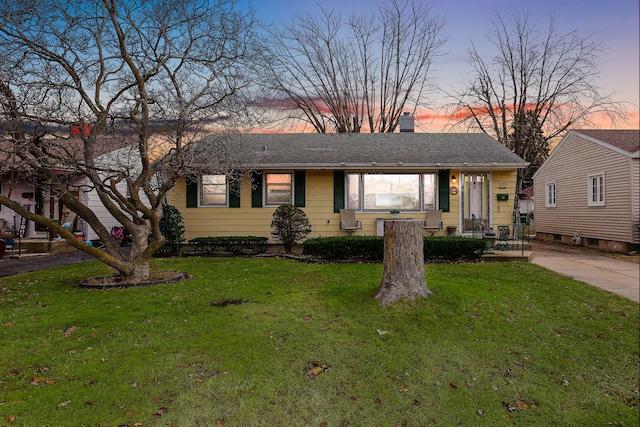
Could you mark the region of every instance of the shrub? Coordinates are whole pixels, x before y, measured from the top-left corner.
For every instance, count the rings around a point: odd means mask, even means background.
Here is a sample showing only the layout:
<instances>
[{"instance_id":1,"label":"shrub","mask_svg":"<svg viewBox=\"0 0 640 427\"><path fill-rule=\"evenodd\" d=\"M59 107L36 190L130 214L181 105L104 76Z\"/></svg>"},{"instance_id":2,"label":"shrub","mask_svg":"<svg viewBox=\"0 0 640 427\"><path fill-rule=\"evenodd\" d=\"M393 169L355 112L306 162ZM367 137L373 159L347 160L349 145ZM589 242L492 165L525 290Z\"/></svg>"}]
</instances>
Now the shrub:
<instances>
[{"instance_id":1,"label":"shrub","mask_svg":"<svg viewBox=\"0 0 640 427\"><path fill-rule=\"evenodd\" d=\"M265 237L249 236L220 236L216 237L199 237L189 240L186 250L182 251L184 255L214 255L222 253L230 253L236 255L241 255L266 253L268 245L268 239Z\"/></svg>"},{"instance_id":2,"label":"shrub","mask_svg":"<svg viewBox=\"0 0 640 427\"><path fill-rule=\"evenodd\" d=\"M177 253L181 244L184 240L184 232L185 230L182 216L179 210L174 206L166 204L163 207L163 213L160 222L160 228L165 240L164 244L158 251L157 255L168 255Z\"/></svg>"},{"instance_id":3,"label":"shrub","mask_svg":"<svg viewBox=\"0 0 640 427\"><path fill-rule=\"evenodd\" d=\"M323 259L332 260L347 260L382 261L384 252L384 241L382 237L374 236L339 236L337 237L325 237L308 239L303 244L303 253L306 255L315 256Z\"/></svg>"},{"instance_id":4,"label":"shrub","mask_svg":"<svg viewBox=\"0 0 640 427\"><path fill-rule=\"evenodd\" d=\"M424 255L426 261L433 260L446 260L448 261L480 259L486 248L486 242L480 238L471 238L455 236L448 237L424 237Z\"/></svg>"},{"instance_id":5,"label":"shrub","mask_svg":"<svg viewBox=\"0 0 640 427\"><path fill-rule=\"evenodd\" d=\"M272 230L271 234L275 239L283 244L286 253L291 253L293 245L295 242L304 238L310 233L312 229L307 217L303 210L291 204L281 204L274 212L271 226Z\"/></svg>"},{"instance_id":6,"label":"shrub","mask_svg":"<svg viewBox=\"0 0 640 427\"><path fill-rule=\"evenodd\" d=\"M382 261L384 257L384 241L382 236L341 236L339 237L326 237L309 239L303 243L304 254L328 260L349 260ZM450 261L479 259L487 246L483 239L459 237L424 237L424 256L425 262L443 260Z\"/></svg>"}]
</instances>

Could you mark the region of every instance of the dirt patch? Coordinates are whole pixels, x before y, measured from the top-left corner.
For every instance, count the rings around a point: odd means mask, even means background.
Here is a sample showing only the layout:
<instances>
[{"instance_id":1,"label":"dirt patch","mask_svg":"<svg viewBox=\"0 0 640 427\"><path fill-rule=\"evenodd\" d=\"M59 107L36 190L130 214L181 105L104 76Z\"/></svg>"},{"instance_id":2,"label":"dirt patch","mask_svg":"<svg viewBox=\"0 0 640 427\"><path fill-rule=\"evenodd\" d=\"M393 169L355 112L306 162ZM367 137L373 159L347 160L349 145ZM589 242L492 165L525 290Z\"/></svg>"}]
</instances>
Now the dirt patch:
<instances>
[{"instance_id":1,"label":"dirt patch","mask_svg":"<svg viewBox=\"0 0 640 427\"><path fill-rule=\"evenodd\" d=\"M88 278L83 280L79 284L79 286L92 289L107 289L116 288L114 289L156 285L177 282L191 277L186 272L172 271L167 272L162 272L152 273L150 277L147 280L139 282L131 282L123 281L119 275Z\"/></svg>"},{"instance_id":2,"label":"dirt patch","mask_svg":"<svg viewBox=\"0 0 640 427\"><path fill-rule=\"evenodd\" d=\"M210 305L212 307L225 307L231 305L240 305L246 303L250 302L249 301L245 299L226 299L224 300L211 302Z\"/></svg>"},{"instance_id":3,"label":"dirt patch","mask_svg":"<svg viewBox=\"0 0 640 427\"><path fill-rule=\"evenodd\" d=\"M312 379L316 379L319 375L329 370L331 366L323 363L319 361L312 361L307 364L305 371L308 377Z\"/></svg>"}]
</instances>

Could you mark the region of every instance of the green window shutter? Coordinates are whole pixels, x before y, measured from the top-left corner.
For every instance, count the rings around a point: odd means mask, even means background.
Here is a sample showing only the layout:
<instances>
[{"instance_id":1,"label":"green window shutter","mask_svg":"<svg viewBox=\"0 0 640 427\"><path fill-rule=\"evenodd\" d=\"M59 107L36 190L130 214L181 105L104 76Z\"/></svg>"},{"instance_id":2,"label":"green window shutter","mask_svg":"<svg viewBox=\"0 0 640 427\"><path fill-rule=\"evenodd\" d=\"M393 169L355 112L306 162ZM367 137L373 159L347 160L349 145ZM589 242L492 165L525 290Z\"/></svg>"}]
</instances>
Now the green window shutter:
<instances>
[{"instance_id":1,"label":"green window shutter","mask_svg":"<svg viewBox=\"0 0 640 427\"><path fill-rule=\"evenodd\" d=\"M306 180L306 176L305 171L294 171L294 205L298 207L305 207L305 198Z\"/></svg>"},{"instance_id":2,"label":"green window shutter","mask_svg":"<svg viewBox=\"0 0 640 427\"><path fill-rule=\"evenodd\" d=\"M439 209L445 212L450 212L450 203L449 180L449 170L441 170L438 175L439 205Z\"/></svg>"},{"instance_id":3,"label":"green window shutter","mask_svg":"<svg viewBox=\"0 0 640 427\"><path fill-rule=\"evenodd\" d=\"M199 188L198 182L193 180L189 178L186 178L186 207L189 208L198 207L198 186Z\"/></svg>"},{"instance_id":4,"label":"green window shutter","mask_svg":"<svg viewBox=\"0 0 640 427\"><path fill-rule=\"evenodd\" d=\"M229 208L240 208L240 185L238 177L232 174L228 177L229 181Z\"/></svg>"},{"instance_id":5,"label":"green window shutter","mask_svg":"<svg viewBox=\"0 0 640 427\"><path fill-rule=\"evenodd\" d=\"M262 202L263 195L263 176L262 172L252 172L252 178L251 182L252 186L252 207L263 207L263 200Z\"/></svg>"},{"instance_id":6,"label":"green window shutter","mask_svg":"<svg viewBox=\"0 0 640 427\"><path fill-rule=\"evenodd\" d=\"M345 172L337 170L334 173L334 212L337 213L341 210L345 208Z\"/></svg>"}]
</instances>

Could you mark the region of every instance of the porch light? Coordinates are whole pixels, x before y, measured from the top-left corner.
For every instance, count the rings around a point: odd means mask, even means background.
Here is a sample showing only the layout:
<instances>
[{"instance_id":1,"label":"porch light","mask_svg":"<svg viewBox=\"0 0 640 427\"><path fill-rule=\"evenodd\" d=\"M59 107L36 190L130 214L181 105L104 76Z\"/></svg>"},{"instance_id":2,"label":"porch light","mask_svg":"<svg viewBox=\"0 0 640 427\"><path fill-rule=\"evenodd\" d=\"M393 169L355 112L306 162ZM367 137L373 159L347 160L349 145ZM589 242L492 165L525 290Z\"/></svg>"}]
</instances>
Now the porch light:
<instances>
[{"instance_id":1,"label":"porch light","mask_svg":"<svg viewBox=\"0 0 640 427\"><path fill-rule=\"evenodd\" d=\"M454 175L452 175L451 178L451 184L449 190L451 195L455 195L458 194L458 188L456 184L457 184L457 177Z\"/></svg>"}]
</instances>

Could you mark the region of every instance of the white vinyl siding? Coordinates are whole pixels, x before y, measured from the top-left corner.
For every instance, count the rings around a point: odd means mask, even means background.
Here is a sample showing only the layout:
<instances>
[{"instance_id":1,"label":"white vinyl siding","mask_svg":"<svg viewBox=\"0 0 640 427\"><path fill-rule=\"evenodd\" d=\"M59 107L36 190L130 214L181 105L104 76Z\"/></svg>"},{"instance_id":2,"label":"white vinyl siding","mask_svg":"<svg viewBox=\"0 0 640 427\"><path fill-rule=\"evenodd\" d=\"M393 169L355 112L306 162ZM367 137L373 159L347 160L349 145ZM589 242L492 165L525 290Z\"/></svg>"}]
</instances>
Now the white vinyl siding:
<instances>
[{"instance_id":1,"label":"white vinyl siding","mask_svg":"<svg viewBox=\"0 0 640 427\"><path fill-rule=\"evenodd\" d=\"M534 176L535 230L543 233L573 236L577 229L582 237L625 242L633 241L632 232L632 213L634 204L638 205L638 191L634 189L634 182L640 183L638 169L632 167L634 160L628 156L602 145L583 138L578 133L570 133L558 146L550 157ZM590 206L589 177L597 174L605 176L603 199L607 205ZM556 191L556 207L546 207L546 183L557 182Z\"/></svg>"}]
</instances>

